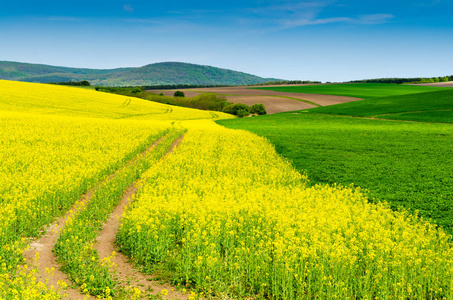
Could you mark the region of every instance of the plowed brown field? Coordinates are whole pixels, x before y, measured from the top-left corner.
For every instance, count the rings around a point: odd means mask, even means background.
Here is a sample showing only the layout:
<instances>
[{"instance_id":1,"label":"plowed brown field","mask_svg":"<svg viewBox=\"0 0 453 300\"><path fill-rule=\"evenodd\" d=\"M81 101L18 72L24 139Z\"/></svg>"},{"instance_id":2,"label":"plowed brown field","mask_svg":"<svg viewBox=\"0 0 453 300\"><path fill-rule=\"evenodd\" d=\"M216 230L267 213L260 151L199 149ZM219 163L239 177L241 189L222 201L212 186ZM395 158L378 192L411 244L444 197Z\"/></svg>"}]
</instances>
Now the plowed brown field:
<instances>
[{"instance_id":1,"label":"plowed brown field","mask_svg":"<svg viewBox=\"0 0 453 300\"><path fill-rule=\"evenodd\" d=\"M227 100L234 103L238 103L238 102L250 105L257 103L261 103L265 106L268 113L275 113L312 108L318 106L325 106L360 100L360 98L330 95L311 94L303 93L292 93L263 90L254 89L247 87L215 87L211 88L179 89L184 92L186 97L193 97L203 93L214 93L225 96ZM150 90L150 92L157 93L162 93L167 96L173 96L176 89L171 90ZM281 97L288 97L294 99L283 98Z\"/></svg>"},{"instance_id":2,"label":"plowed brown field","mask_svg":"<svg viewBox=\"0 0 453 300\"><path fill-rule=\"evenodd\" d=\"M450 82L445 82L431 83L417 84L415 85L427 86L444 87L453 87L453 81L448 81Z\"/></svg>"}]
</instances>

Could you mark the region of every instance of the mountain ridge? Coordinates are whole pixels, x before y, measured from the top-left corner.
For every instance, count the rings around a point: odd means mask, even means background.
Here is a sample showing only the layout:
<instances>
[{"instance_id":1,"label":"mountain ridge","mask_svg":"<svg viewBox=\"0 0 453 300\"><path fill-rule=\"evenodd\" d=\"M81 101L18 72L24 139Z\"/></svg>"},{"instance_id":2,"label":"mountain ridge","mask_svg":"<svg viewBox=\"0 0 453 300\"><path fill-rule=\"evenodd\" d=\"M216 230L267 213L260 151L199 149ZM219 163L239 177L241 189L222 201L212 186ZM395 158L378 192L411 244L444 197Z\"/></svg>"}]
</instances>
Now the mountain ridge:
<instances>
[{"instance_id":1,"label":"mountain ridge","mask_svg":"<svg viewBox=\"0 0 453 300\"><path fill-rule=\"evenodd\" d=\"M279 80L275 78L264 78L243 72L204 65L178 62L163 62L150 64L140 67L105 69L78 68L6 61L0 61L0 79L30 82L37 82L41 83L75 81L88 80L92 85L109 86L135 86L158 85L184 84L193 85L247 85Z\"/></svg>"}]
</instances>

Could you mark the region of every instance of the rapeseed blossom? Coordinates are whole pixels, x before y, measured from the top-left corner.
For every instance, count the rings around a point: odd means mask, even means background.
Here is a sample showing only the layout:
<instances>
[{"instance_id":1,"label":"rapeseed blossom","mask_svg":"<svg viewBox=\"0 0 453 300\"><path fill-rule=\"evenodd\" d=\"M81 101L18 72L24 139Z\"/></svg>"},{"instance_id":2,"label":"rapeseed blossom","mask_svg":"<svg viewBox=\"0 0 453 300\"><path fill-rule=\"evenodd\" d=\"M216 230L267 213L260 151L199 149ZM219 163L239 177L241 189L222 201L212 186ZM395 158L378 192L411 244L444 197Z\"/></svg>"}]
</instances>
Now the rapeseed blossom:
<instances>
[{"instance_id":1,"label":"rapeseed blossom","mask_svg":"<svg viewBox=\"0 0 453 300\"><path fill-rule=\"evenodd\" d=\"M183 141L173 154L145 175L146 184L123 217L118 239L121 249L148 269L162 268L173 273L173 281L194 286L200 290L226 297L250 297L284 299L423 299L427 298L440 299L453 297L453 263L450 238L444 231L404 211L394 212L386 203L370 204L359 188L325 185L309 186L307 177L299 173L286 161L278 156L268 141L245 131L226 129L206 121L182 122L188 129Z\"/></svg>"}]
</instances>

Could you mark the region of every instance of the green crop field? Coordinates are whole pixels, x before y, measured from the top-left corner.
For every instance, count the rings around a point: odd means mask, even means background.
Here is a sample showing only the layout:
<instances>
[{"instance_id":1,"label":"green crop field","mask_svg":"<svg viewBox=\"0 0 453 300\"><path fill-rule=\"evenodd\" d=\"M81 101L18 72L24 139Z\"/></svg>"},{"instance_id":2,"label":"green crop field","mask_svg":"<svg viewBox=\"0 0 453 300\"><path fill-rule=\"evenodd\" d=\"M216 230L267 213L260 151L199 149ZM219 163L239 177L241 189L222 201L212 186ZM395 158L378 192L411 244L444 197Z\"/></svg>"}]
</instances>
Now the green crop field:
<instances>
[{"instance_id":1,"label":"green crop field","mask_svg":"<svg viewBox=\"0 0 453 300\"><path fill-rule=\"evenodd\" d=\"M443 89L445 90L397 96L393 96L350 102L338 105L328 106L317 108L309 111L315 113L321 113L345 115L365 117L374 117L388 119L421 121L432 122L453 123L453 89Z\"/></svg>"},{"instance_id":2,"label":"green crop field","mask_svg":"<svg viewBox=\"0 0 453 300\"><path fill-rule=\"evenodd\" d=\"M359 84L338 84L316 85L295 86L273 87L261 87L256 89L277 91L282 92L301 93L324 94L355 97L367 99L390 96L411 94L442 90L447 89L442 87L420 86L389 84L369 83L361 83Z\"/></svg>"},{"instance_id":3,"label":"green crop field","mask_svg":"<svg viewBox=\"0 0 453 300\"><path fill-rule=\"evenodd\" d=\"M369 197L389 201L394 208L403 207L413 210L419 210L421 215L443 226L449 233L453 233L453 177L451 171L453 167L453 126L448 124L435 124L362 119L341 116L300 113L286 113L242 119L223 120L218 122L227 127L237 129L245 129L267 138L275 145L277 152L291 160L296 168L307 175L312 184L321 183L340 183L344 185L353 184L367 190Z\"/></svg>"}]
</instances>

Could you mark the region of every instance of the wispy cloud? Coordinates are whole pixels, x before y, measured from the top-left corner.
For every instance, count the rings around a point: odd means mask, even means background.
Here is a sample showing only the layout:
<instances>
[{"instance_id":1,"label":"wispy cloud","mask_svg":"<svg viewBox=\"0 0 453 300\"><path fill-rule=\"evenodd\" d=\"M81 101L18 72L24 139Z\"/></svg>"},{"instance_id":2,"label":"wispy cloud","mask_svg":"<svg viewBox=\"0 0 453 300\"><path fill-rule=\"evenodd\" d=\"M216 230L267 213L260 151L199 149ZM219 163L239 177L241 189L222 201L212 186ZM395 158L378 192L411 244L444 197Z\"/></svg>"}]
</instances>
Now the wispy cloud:
<instances>
[{"instance_id":1,"label":"wispy cloud","mask_svg":"<svg viewBox=\"0 0 453 300\"><path fill-rule=\"evenodd\" d=\"M72 17L58 16L51 16L47 17L40 18L38 19L44 21L59 22L83 22L87 20L83 18Z\"/></svg>"},{"instance_id":2,"label":"wispy cloud","mask_svg":"<svg viewBox=\"0 0 453 300\"><path fill-rule=\"evenodd\" d=\"M370 25L377 24L381 24L386 23L395 17L391 14L374 14L370 15L365 15L357 17L342 17L320 18L307 18L305 17L297 19L287 20L282 20L281 23L283 29L287 29L297 27L312 25L317 25L335 23L343 23L366 24Z\"/></svg>"},{"instance_id":3,"label":"wispy cloud","mask_svg":"<svg viewBox=\"0 0 453 300\"><path fill-rule=\"evenodd\" d=\"M134 12L134 8L131 6L133 5L127 4L123 6L123 10L129 13L133 13Z\"/></svg>"},{"instance_id":4,"label":"wispy cloud","mask_svg":"<svg viewBox=\"0 0 453 300\"><path fill-rule=\"evenodd\" d=\"M120 21L131 23L135 23L152 24L163 24L164 22L160 20L154 19L135 18L123 18L125 19L120 19Z\"/></svg>"},{"instance_id":5,"label":"wispy cloud","mask_svg":"<svg viewBox=\"0 0 453 300\"><path fill-rule=\"evenodd\" d=\"M316 1L295 2L291 1L282 4L274 5L251 9L250 10L254 17L255 22L265 24L268 30L276 31L299 27L338 23L365 24L369 25L376 24L382 24L390 21L395 16L391 14L374 14L354 16L338 16L332 15L333 8L345 6L337 0L322 0ZM328 11L331 11L330 16L324 17L320 17Z\"/></svg>"},{"instance_id":6,"label":"wispy cloud","mask_svg":"<svg viewBox=\"0 0 453 300\"><path fill-rule=\"evenodd\" d=\"M395 17L393 14L373 14L371 15L364 15L354 20L352 20L352 22L360 24L381 24L389 22L389 21Z\"/></svg>"}]
</instances>

